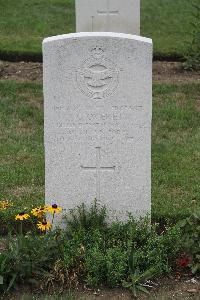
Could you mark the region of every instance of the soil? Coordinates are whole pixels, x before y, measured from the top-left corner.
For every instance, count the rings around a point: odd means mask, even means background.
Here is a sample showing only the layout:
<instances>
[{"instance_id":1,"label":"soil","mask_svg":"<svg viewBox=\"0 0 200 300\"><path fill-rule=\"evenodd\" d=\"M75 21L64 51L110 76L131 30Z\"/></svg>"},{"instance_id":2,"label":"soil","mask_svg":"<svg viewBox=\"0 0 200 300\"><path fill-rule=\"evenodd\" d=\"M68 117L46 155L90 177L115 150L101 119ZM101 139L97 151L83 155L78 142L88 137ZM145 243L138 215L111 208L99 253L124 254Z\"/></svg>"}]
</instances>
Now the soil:
<instances>
[{"instance_id":1,"label":"soil","mask_svg":"<svg viewBox=\"0 0 200 300\"><path fill-rule=\"evenodd\" d=\"M0 80L8 80L27 81L42 81L42 63L34 62L10 62L0 61Z\"/></svg>"},{"instance_id":2,"label":"soil","mask_svg":"<svg viewBox=\"0 0 200 300\"><path fill-rule=\"evenodd\" d=\"M200 82L200 71L188 71L184 69L184 67L183 63L179 62L169 62L157 61L153 63L153 81L155 82L172 83L176 84L180 83L193 82Z\"/></svg>"},{"instance_id":3,"label":"soil","mask_svg":"<svg viewBox=\"0 0 200 300\"><path fill-rule=\"evenodd\" d=\"M149 282L149 285L153 287L149 289L150 295L140 294L137 299L140 300L198 300L200 299L200 277L194 277L186 275L183 275L179 278L174 276L162 278L155 281ZM76 296L76 300L96 300L100 299L105 300L129 300L134 299L129 291L122 289L109 289L101 288L94 290L80 287L75 290L72 290L71 293ZM0 299L7 300L22 300L24 295L28 299L41 300L46 299L50 299L52 298L39 294L38 290L32 290L27 287L22 287L17 290L7 295L5 295ZM56 299L66 299L64 298L59 298L57 293L55 291L53 296L56 296ZM52 293L49 294L52 295Z\"/></svg>"},{"instance_id":4,"label":"soil","mask_svg":"<svg viewBox=\"0 0 200 300\"><path fill-rule=\"evenodd\" d=\"M183 63L179 62L175 62L155 61L153 64L153 81L156 83L162 82L165 83L174 83L179 84L177 83L194 82L200 82L200 72L194 71L188 71L184 70ZM10 80L25 81L42 81L42 63L36 62L10 62L0 61L0 80L6 80L6 79Z\"/></svg>"},{"instance_id":5,"label":"soil","mask_svg":"<svg viewBox=\"0 0 200 300\"><path fill-rule=\"evenodd\" d=\"M191 299L200 300L200 278L190 278L186 276L180 279L176 279L172 277L170 278L165 278L159 279L155 281L150 282L149 284L153 288L149 289L150 293L149 295L144 294L140 294L137 299L140 300L172 300L170 299L181 300ZM96 300L100 299L105 300L111 299L112 300L129 300L133 298L130 292L126 290L122 290L118 289L118 290L99 289L99 290L88 293L84 292L81 296L88 300Z\"/></svg>"}]
</instances>

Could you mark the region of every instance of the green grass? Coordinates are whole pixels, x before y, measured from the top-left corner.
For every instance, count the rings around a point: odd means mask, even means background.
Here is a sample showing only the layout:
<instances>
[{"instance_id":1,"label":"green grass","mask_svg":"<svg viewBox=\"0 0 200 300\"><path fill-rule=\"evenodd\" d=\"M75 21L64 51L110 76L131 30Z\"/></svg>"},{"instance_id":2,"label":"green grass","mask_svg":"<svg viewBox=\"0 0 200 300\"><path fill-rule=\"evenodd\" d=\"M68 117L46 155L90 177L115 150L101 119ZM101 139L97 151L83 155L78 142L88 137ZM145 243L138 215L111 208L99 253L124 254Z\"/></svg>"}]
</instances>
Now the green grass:
<instances>
[{"instance_id":1,"label":"green grass","mask_svg":"<svg viewBox=\"0 0 200 300\"><path fill-rule=\"evenodd\" d=\"M141 0L141 34L144 36L150 37L153 39L154 47L154 54L160 56L183 56L188 47L186 42L190 41L191 37L191 32L192 28L191 23L193 20L193 15L194 9L192 5L196 0Z\"/></svg>"},{"instance_id":2,"label":"green grass","mask_svg":"<svg viewBox=\"0 0 200 300\"><path fill-rule=\"evenodd\" d=\"M14 54L41 55L41 43L44 37L60 34L75 32L75 17L74 0L10 0L0 0L0 53L2 54ZM193 0L141 0L141 35L153 38L154 44L154 54L163 56L174 55L183 55L187 47L185 41L190 39L189 34L191 30L192 12L193 11L192 4Z\"/></svg>"},{"instance_id":3,"label":"green grass","mask_svg":"<svg viewBox=\"0 0 200 300\"><path fill-rule=\"evenodd\" d=\"M180 218L187 214L191 208L191 201L196 200L200 203L200 171L199 167L200 151L200 105L199 101L200 93L200 84L168 85L159 84L154 86L154 101L152 154L153 165L152 168L152 203L153 215L156 219L160 217L175 218Z\"/></svg>"},{"instance_id":4,"label":"green grass","mask_svg":"<svg viewBox=\"0 0 200 300\"><path fill-rule=\"evenodd\" d=\"M25 84L17 84L13 82L0 83L0 118L1 122L0 127L0 134L1 138L0 147L0 179L0 198L8 198L17 201L17 205L20 207L30 207L31 204L36 205L44 200L44 159L43 136L43 122L42 101L41 94L42 86L40 85L24 83Z\"/></svg>"},{"instance_id":5,"label":"green grass","mask_svg":"<svg viewBox=\"0 0 200 300\"><path fill-rule=\"evenodd\" d=\"M200 84L188 83L190 84L175 85L157 84L154 87L153 113L152 178L152 211L153 219L158 220L163 218L178 219L187 215L191 206L190 204L193 199L199 200L200 196L200 170L199 166L200 152ZM42 89L42 85L38 83L19 83L8 81L0 82L0 135L1 139L0 144L0 199L9 199L14 201L19 210L43 203L44 195L44 167Z\"/></svg>"}]
</instances>

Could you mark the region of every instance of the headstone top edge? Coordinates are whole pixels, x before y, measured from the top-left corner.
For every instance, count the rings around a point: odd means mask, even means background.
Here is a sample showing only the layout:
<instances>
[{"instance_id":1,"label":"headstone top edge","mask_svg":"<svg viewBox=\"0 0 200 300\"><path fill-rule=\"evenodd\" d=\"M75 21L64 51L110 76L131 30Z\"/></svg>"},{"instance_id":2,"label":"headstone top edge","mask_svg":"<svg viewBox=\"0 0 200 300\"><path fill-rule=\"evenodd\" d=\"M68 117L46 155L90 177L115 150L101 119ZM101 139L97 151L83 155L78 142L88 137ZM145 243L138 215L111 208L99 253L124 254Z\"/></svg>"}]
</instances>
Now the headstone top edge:
<instances>
[{"instance_id":1,"label":"headstone top edge","mask_svg":"<svg viewBox=\"0 0 200 300\"><path fill-rule=\"evenodd\" d=\"M109 37L126 39L138 41L151 45L152 45L152 39L135 35L122 33L108 32L80 32L76 33L65 34L54 36L48 37L43 40L43 45L47 43L53 42L61 40L64 40L76 38L93 37Z\"/></svg>"}]
</instances>

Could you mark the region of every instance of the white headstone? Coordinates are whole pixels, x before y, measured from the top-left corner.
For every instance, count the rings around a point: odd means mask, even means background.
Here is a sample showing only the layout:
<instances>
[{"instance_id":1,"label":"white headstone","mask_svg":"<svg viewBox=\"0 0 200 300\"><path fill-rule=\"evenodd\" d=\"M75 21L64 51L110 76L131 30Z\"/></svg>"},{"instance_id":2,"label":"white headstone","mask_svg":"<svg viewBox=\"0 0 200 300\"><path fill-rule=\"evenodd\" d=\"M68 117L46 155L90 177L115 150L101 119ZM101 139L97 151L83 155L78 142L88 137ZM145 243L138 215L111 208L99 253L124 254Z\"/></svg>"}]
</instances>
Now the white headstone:
<instances>
[{"instance_id":1,"label":"white headstone","mask_svg":"<svg viewBox=\"0 0 200 300\"><path fill-rule=\"evenodd\" d=\"M131 34L140 35L140 0L76 0L76 32L111 32L126 33Z\"/></svg>"},{"instance_id":2,"label":"white headstone","mask_svg":"<svg viewBox=\"0 0 200 300\"><path fill-rule=\"evenodd\" d=\"M125 34L109 33L78 33L46 38L43 43L44 75L45 123L45 157L46 203L50 204L55 202L68 210L82 203L90 204L95 198L108 208L111 219L117 217L121 220L126 220L128 211L138 217L150 213L151 201L151 132L152 88L152 43L150 39Z\"/></svg>"}]
</instances>

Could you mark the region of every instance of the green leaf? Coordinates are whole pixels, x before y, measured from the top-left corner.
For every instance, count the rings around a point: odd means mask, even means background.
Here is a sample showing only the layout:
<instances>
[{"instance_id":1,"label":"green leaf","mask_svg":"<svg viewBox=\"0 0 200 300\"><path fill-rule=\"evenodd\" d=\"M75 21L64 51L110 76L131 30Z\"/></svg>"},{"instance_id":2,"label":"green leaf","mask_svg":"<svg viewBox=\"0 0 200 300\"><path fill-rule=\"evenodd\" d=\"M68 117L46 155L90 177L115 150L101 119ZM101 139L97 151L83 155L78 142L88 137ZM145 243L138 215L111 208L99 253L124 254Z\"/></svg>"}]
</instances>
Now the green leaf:
<instances>
[{"instance_id":1,"label":"green leaf","mask_svg":"<svg viewBox=\"0 0 200 300\"><path fill-rule=\"evenodd\" d=\"M200 264L196 263L198 264L193 265L191 270L192 270L193 275L194 274L198 271L200 270Z\"/></svg>"},{"instance_id":2,"label":"green leaf","mask_svg":"<svg viewBox=\"0 0 200 300\"><path fill-rule=\"evenodd\" d=\"M122 282L122 286L125 288L131 288L132 284L133 283L126 282Z\"/></svg>"},{"instance_id":3,"label":"green leaf","mask_svg":"<svg viewBox=\"0 0 200 300\"><path fill-rule=\"evenodd\" d=\"M137 298L137 291L135 286L133 286L131 290L133 294L133 297L136 298Z\"/></svg>"},{"instance_id":4,"label":"green leaf","mask_svg":"<svg viewBox=\"0 0 200 300\"><path fill-rule=\"evenodd\" d=\"M15 280L16 280L17 274L14 274L11 280L7 289L8 292L13 285Z\"/></svg>"},{"instance_id":5,"label":"green leaf","mask_svg":"<svg viewBox=\"0 0 200 300\"><path fill-rule=\"evenodd\" d=\"M139 290L147 294L151 294L149 292L144 286L140 285L138 286L138 290Z\"/></svg>"}]
</instances>

